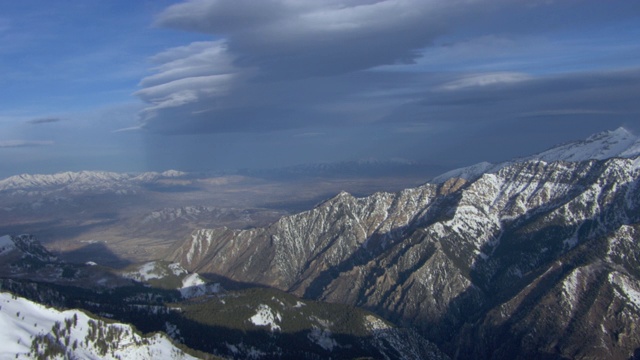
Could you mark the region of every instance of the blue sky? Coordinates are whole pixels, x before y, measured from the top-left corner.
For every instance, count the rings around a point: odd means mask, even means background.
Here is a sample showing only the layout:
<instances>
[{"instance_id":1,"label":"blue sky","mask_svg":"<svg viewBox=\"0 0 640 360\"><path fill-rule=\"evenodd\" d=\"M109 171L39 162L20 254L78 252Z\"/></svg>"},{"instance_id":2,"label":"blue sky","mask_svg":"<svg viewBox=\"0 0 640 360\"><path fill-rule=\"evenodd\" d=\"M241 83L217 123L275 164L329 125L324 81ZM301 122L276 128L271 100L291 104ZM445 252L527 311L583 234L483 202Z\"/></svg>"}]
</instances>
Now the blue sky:
<instances>
[{"instance_id":1,"label":"blue sky","mask_svg":"<svg viewBox=\"0 0 640 360\"><path fill-rule=\"evenodd\" d=\"M542 150L556 143L582 138L594 132L624 126L638 135L640 126L640 3L632 0L609 1L407 0L328 0L306 1L275 0L109 1L85 0L51 1L0 1L0 177L23 173L46 173L83 170L138 171L176 169L189 171L282 166L302 163L377 158L402 158L451 167L487 160L497 161Z\"/></svg>"}]
</instances>

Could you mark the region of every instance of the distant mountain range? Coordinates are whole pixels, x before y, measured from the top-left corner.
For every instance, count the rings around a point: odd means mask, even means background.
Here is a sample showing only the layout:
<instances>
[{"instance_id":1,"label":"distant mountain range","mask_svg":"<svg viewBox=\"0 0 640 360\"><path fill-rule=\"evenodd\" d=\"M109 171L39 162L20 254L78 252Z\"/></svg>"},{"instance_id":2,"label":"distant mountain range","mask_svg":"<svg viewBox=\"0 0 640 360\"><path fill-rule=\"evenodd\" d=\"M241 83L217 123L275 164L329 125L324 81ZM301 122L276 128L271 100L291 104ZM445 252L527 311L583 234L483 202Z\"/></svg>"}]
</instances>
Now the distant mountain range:
<instances>
[{"instance_id":1,"label":"distant mountain range","mask_svg":"<svg viewBox=\"0 0 640 360\"><path fill-rule=\"evenodd\" d=\"M13 176L0 180L0 193L29 195L48 194L53 192L78 194L85 193L111 193L123 195L140 193L146 190L155 190L160 191L167 189L191 186L198 186L200 181L205 181L212 178L252 177L283 181L294 181L307 178L323 177L330 178L340 178L382 176L387 177L392 176L397 177L408 176L426 178L430 177L443 171L443 167L401 159L380 160L372 158L350 161L323 163L311 163L279 168L265 169L243 169L221 173L189 173L173 170L161 172L123 173L96 171L67 172L52 174L25 174Z\"/></svg>"},{"instance_id":2,"label":"distant mountain range","mask_svg":"<svg viewBox=\"0 0 640 360\"><path fill-rule=\"evenodd\" d=\"M27 193L31 191L42 192L42 191L61 190L72 192L85 192L89 191L100 192L110 192L122 194L129 192L135 192L137 187L160 181L186 177L187 173L171 170L160 173L154 172L149 172L137 174L119 173L99 171L66 172L54 174L43 174L35 175L25 174L13 176L0 181L0 192L7 192L11 191Z\"/></svg>"}]
</instances>

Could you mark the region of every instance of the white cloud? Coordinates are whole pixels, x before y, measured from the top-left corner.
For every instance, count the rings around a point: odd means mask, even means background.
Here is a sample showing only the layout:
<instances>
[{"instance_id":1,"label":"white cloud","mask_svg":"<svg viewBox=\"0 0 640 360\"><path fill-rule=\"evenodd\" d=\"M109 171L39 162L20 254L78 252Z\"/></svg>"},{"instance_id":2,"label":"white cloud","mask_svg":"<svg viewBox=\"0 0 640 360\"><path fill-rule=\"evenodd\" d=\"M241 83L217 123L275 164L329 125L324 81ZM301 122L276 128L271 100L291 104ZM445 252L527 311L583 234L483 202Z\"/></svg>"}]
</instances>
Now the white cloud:
<instances>
[{"instance_id":1,"label":"white cloud","mask_svg":"<svg viewBox=\"0 0 640 360\"><path fill-rule=\"evenodd\" d=\"M461 78L444 84L439 87L440 90L455 91L475 87L480 87L504 84L511 84L530 80L533 78L526 73L503 72L496 73L486 73L466 75Z\"/></svg>"}]
</instances>

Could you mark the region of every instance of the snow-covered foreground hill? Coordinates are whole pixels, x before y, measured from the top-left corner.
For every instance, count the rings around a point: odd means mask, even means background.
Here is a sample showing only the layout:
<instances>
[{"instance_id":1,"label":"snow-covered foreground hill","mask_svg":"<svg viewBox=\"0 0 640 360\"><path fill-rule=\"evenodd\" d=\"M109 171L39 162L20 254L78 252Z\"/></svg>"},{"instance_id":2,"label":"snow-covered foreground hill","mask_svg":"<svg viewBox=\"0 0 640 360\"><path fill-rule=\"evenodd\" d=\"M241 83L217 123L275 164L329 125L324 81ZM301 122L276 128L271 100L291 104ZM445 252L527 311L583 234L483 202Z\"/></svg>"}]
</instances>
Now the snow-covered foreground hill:
<instances>
[{"instance_id":1,"label":"snow-covered foreground hill","mask_svg":"<svg viewBox=\"0 0 640 360\"><path fill-rule=\"evenodd\" d=\"M196 359L176 347L165 335L159 334L144 337L129 325L96 319L79 310L58 311L6 292L0 292L0 354L1 359L38 359L42 358L51 359L57 358L62 359L151 359Z\"/></svg>"}]
</instances>

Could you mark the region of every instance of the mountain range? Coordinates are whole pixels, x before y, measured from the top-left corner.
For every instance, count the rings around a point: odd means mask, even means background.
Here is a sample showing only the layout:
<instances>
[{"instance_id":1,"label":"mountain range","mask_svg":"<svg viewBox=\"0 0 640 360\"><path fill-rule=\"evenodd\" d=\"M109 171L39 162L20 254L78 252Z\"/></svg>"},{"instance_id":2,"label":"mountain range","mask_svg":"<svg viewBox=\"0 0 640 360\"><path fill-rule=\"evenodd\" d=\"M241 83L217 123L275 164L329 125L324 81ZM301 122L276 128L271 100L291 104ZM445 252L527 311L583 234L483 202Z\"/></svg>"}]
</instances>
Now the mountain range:
<instances>
[{"instance_id":1,"label":"mountain range","mask_svg":"<svg viewBox=\"0 0 640 360\"><path fill-rule=\"evenodd\" d=\"M306 212L284 217L267 227L242 230L223 228L196 230L167 257L189 270L220 275L235 281L272 287L309 299L360 306L401 325L416 328L453 358L629 358L640 349L640 334L635 325L639 319L640 255L637 244L640 227L640 162L637 139L623 129L594 135L583 141L566 144L534 156L487 167L482 174L465 169L458 171L468 178L441 176L435 182L393 193L377 193L360 199L343 192Z\"/></svg>"},{"instance_id":2,"label":"mountain range","mask_svg":"<svg viewBox=\"0 0 640 360\"><path fill-rule=\"evenodd\" d=\"M640 140L621 127L533 155L496 164L485 163L445 173L422 185L395 192L379 192L359 198L343 191L306 211L284 216L268 224L241 228L228 226L196 229L165 248L165 256L116 270L96 263L76 264L62 262L29 235L0 237L1 289L24 308L35 302L67 309L84 309L93 318L104 317L131 324L144 333L162 332L177 348L169 353L182 356L240 358L291 358L578 359L627 359L640 357L640 167ZM140 219L147 224L192 221L200 216L224 216L228 213L201 206L188 206L156 211ZM53 348L72 353L74 340L86 338L85 332L67 341L55 327L41 333ZM37 350L15 349L27 358L42 354L45 348L31 340L39 333L33 332L22 340ZM104 175L104 181L125 184L140 181L130 174L118 181L118 175ZM35 192L58 181L48 180L42 183L23 176ZM168 181L178 180L186 174L154 174ZM12 191L19 190L20 179L13 179L11 183ZM26 324L11 320L10 324L26 330ZM51 320L61 317L52 309Z\"/></svg>"}]
</instances>

